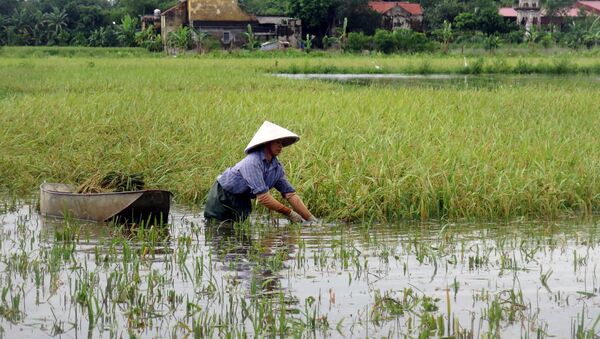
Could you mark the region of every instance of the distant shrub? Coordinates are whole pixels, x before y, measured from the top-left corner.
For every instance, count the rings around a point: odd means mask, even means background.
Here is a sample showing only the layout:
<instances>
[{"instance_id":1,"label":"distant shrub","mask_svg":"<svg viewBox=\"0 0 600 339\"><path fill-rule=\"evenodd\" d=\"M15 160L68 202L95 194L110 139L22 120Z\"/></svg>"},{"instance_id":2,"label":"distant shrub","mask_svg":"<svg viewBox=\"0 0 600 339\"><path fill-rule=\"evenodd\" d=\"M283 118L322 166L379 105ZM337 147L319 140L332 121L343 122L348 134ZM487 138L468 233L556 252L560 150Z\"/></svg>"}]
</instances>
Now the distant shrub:
<instances>
[{"instance_id":1,"label":"distant shrub","mask_svg":"<svg viewBox=\"0 0 600 339\"><path fill-rule=\"evenodd\" d=\"M486 35L481 32L477 31L473 32L465 33L459 35L454 41L458 44L463 44L482 45L484 44L487 37Z\"/></svg>"},{"instance_id":2,"label":"distant shrub","mask_svg":"<svg viewBox=\"0 0 600 339\"><path fill-rule=\"evenodd\" d=\"M515 67L514 68L514 72L520 74L527 74L534 73L534 66L529 64L522 59L519 59Z\"/></svg>"},{"instance_id":3,"label":"distant shrub","mask_svg":"<svg viewBox=\"0 0 600 339\"><path fill-rule=\"evenodd\" d=\"M499 36L495 35L490 35L485 39L484 44L484 48L489 51L494 51L499 48L502 41L502 40Z\"/></svg>"},{"instance_id":4,"label":"distant shrub","mask_svg":"<svg viewBox=\"0 0 600 339\"><path fill-rule=\"evenodd\" d=\"M481 74L483 71L485 63L484 58L480 57L466 67L466 72L470 74Z\"/></svg>"},{"instance_id":5,"label":"distant shrub","mask_svg":"<svg viewBox=\"0 0 600 339\"><path fill-rule=\"evenodd\" d=\"M541 43L544 48L549 48L553 46L555 42L551 33L547 33L543 35L540 40Z\"/></svg>"},{"instance_id":6,"label":"distant shrub","mask_svg":"<svg viewBox=\"0 0 600 339\"><path fill-rule=\"evenodd\" d=\"M429 74L433 73L433 69L429 60L427 59L423 59L423 60L417 69L417 73L422 74Z\"/></svg>"},{"instance_id":7,"label":"distant shrub","mask_svg":"<svg viewBox=\"0 0 600 339\"><path fill-rule=\"evenodd\" d=\"M436 43L428 38L425 34L417 32L407 29L399 29L393 33L395 45L395 49L398 51L413 52L422 52L433 51L436 47Z\"/></svg>"},{"instance_id":8,"label":"distant shrub","mask_svg":"<svg viewBox=\"0 0 600 339\"><path fill-rule=\"evenodd\" d=\"M363 50L368 50L372 49L373 40L371 36L368 36L361 32L352 32L348 34L348 38L346 48L351 51L359 52Z\"/></svg>"},{"instance_id":9,"label":"distant shrub","mask_svg":"<svg viewBox=\"0 0 600 339\"><path fill-rule=\"evenodd\" d=\"M505 36L506 41L512 44L518 44L523 42L525 33L523 30L516 30L518 31L514 31L507 34Z\"/></svg>"},{"instance_id":10,"label":"distant shrub","mask_svg":"<svg viewBox=\"0 0 600 339\"><path fill-rule=\"evenodd\" d=\"M554 59L552 67L550 67L549 73L558 74L578 73L577 72L577 67L576 65L572 65L568 59L563 57L564 58L560 58Z\"/></svg>"},{"instance_id":11,"label":"distant shrub","mask_svg":"<svg viewBox=\"0 0 600 339\"><path fill-rule=\"evenodd\" d=\"M339 48L340 44L340 39L334 36L330 36L332 37L325 35L322 39L322 45L324 49L335 48Z\"/></svg>"},{"instance_id":12,"label":"distant shrub","mask_svg":"<svg viewBox=\"0 0 600 339\"><path fill-rule=\"evenodd\" d=\"M76 32L71 41L71 45L76 46L86 46L88 42L86 37L84 33L79 31L77 32Z\"/></svg>"},{"instance_id":13,"label":"distant shrub","mask_svg":"<svg viewBox=\"0 0 600 339\"><path fill-rule=\"evenodd\" d=\"M396 52L426 52L435 50L437 47L437 43L429 39L425 34L406 29L400 29L392 32L384 30L377 30L374 36L367 36L362 33L353 32L349 34L348 39L347 50L354 51L370 50L374 49L380 52L388 54Z\"/></svg>"},{"instance_id":14,"label":"distant shrub","mask_svg":"<svg viewBox=\"0 0 600 339\"><path fill-rule=\"evenodd\" d=\"M394 37L394 33L384 30L377 30L373 38L375 44L376 50L387 54L391 53L397 50L397 44Z\"/></svg>"},{"instance_id":15,"label":"distant shrub","mask_svg":"<svg viewBox=\"0 0 600 339\"><path fill-rule=\"evenodd\" d=\"M484 71L486 73L510 73L510 67L504 58L495 58L492 62L487 64Z\"/></svg>"},{"instance_id":16,"label":"distant shrub","mask_svg":"<svg viewBox=\"0 0 600 339\"><path fill-rule=\"evenodd\" d=\"M155 33L154 26L150 25L144 30L136 33L135 37L135 41L138 46L143 47L152 52L159 52L163 50L163 45L162 40L160 35Z\"/></svg>"},{"instance_id":17,"label":"distant shrub","mask_svg":"<svg viewBox=\"0 0 600 339\"><path fill-rule=\"evenodd\" d=\"M221 48L221 42L217 39L211 36L208 36L203 43L203 47L204 47L206 51L211 51L220 50Z\"/></svg>"}]
</instances>

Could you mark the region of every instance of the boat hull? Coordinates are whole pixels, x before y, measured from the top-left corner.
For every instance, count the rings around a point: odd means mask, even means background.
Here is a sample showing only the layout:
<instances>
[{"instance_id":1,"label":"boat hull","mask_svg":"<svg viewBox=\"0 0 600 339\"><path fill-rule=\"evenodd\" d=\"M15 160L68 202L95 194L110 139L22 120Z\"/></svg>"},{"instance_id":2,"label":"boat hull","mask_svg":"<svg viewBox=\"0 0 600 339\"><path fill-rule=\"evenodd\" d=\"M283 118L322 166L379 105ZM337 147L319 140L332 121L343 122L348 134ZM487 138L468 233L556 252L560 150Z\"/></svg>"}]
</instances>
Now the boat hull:
<instances>
[{"instance_id":1,"label":"boat hull","mask_svg":"<svg viewBox=\"0 0 600 339\"><path fill-rule=\"evenodd\" d=\"M42 215L93 221L99 222L114 221L121 223L150 223L154 224L167 222L170 208L171 192L162 190L148 190L121 192L95 193L75 193L75 188L70 185L54 183L45 183L40 186L40 210Z\"/></svg>"}]
</instances>

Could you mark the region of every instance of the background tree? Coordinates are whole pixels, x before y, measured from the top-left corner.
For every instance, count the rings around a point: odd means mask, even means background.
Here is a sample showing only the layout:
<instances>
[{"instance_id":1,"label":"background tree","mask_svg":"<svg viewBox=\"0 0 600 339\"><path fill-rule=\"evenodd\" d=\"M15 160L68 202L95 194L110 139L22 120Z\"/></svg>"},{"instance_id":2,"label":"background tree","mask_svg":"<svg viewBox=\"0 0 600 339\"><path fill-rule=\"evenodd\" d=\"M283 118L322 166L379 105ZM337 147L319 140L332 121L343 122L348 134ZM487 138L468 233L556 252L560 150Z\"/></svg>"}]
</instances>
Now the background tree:
<instances>
[{"instance_id":1,"label":"background tree","mask_svg":"<svg viewBox=\"0 0 600 339\"><path fill-rule=\"evenodd\" d=\"M0 15L4 15L6 16L13 12L17 7L18 9L19 1L20 0L4 0L0 1Z\"/></svg>"},{"instance_id":2,"label":"background tree","mask_svg":"<svg viewBox=\"0 0 600 339\"><path fill-rule=\"evenodd\" d=\"M343 20L347 17L347 32L363 32L370 35L374 34L379 27L382 19L380 14L373 10L368 5L368 0L337 0L332 4L335 12L335 25L340 28L343 24Z\"/></svg>"},{"instance_id":3,"label":"background tree","mask_svg":"<svg viewBox=\"0 0 600 339\"><path fill-rule=\"evenodd\" d=\"M107 1L87 0L82 0L77 2L71 1L64 6L67 16L67 29L76 32L80 32L87 36L91 35L91 32L101 27L111 26L113 21L118 22L120 18L115 18L110 14L112 9L109 5Z\"/></svg>"},{"instance_id":4,"label":"background tree","mask_svg":"<svg viewBox=\"0 0 600 339\"><path fill-rule=\"evenodd\" d=\"M103 34L114 35L117 24L127 15L133 18L137 18L143 14L151 14L155 8L163 10L169 8L179 0L120 0L113 5L106 0L0 0L0 14L3 18L0 24L0 44L27 45L54 44L88 44L93 32L94 34L93 41L105 40L102 44L112 44L111 39L97 39ZM131 41L130 34L127 41Z\"/></svg>"},{"instance_id":5,"label":"background tree","mask_svg":"<svg viewBox=\"0 0 600 339\"><path fill-rule=\"evenodd\" d=\"M115 5L114 9L121 12L119 17L128 14L131 16L136 17L147 14L152 14L155 9L163 9L171 7L176 4L177 4L178 0L160 1L162 0L118 0Z\"/></svg>"},{"instance_id":6,"label":"background tree","mask_svg":"<svg viewBox=\"0 0 600 339\"><path fill-rule=\"evenodd\" d=\"M444 21L443 26L441 30L441 37L443 45L444 50L444 54L448 52L450 42L451 42L453 37L452 24L447 21Z\"/></svg>"},{"instance_id":7,"label":"background tree","mask_svg":"<svg viewBox=\"0 0 600 339\"><path fill-rule=\"evenodd\" d=\"M163 46L162 41L160 34L157 34L153 25L150 25L144 30L136 33L135 37L136 45L142 47L143 47L152 52L158 52L163 50Z\"/></svg>"},{"instance_id":8,"label":"background tree","mask_svg":"<svg viewBox=\"0 0 600 339\"><path fill-rule=\"evenodd\" d=\"M439 1L423 0L421 3L423 7L424 15L424 27L428 30L433 30L442 28L443 22L446 21L452 23L454 22L455 17L464 12L469 12L469 8L468 4L462 1L454 0L443 0Z\"/></svg>"},{"instance_id":9,"label":"background tree","mask_svg":"<svg viewBox=\"0 0 600 339\"><path fill-rule=\"evenodd\" d=\"M386 53L391 53L396 50L396 46L393 33L385 30L377 30L374 36L374 41L376 49L381 52Z\"/></svg>"},{"instance_id":10,"label":"background tree","mask_svg":"<svg viewBox=\"0 0 600 339\"><path fill-rule=\"evenodd\" d=\"M207 43L209 39L209 34L205 32L203 32L194 28L191 28L193 44L195 45L196 50L203 54L203 53L207 51L208 49Z\"/></svg>"},{"instance_id":11,"label":"background tree","mask_svg":"<svg viewBox=\"0 0 600 339\"><path fill-rule=\"evenodd\" d=\"M10 18L10 24L9 29L13 34L12 38L9 44L28 44L33 45L37 43L39 39L39 24L41 21L41 12L38 11L31 7L24 7L22 8L15 8Z\"/></svg>"},{"instance_id":12,"label":"background tree","mask_svg":"<svg viewBox=\"0 0 600 339\"><path fill-rule=\"evenodd\" d=\"M247 31L243 33L246 38L246 40L245 47L249 50L253 50L260 46L260 44L256 39L253 32L251 24L247 24Z\"/></svg>"},{"instance_id":13,"label":"background tree","mask_svg":"<svg viewBox=\"0 0 600 339\"><path fill-rule=\"evenodd\" d=\"M48 34L48 41L52 41L56 44L62 35L63 37L66 32L64 31L67 25L67 15L65 10L54 7L52 12L46 13L43 14L43 22L45 23Z\"/></svg>"},{"instance_id":14,"label":"background tree","mask_svg":"<svg viewBox=\"0 0 600 339\"><path fill-rule=\"evenodd\" d=\"M256 14L267 15L287 15L289 12L289 0L239 0L238 2L241 8L245 10L250 13Z\"/></svg>"},{"instance_id":15,"label":"background tree","mask_svg":"<svg viewBox=\"0 0 600 339\"><path fill-rule=\"evenodd\" d=\"M192 32L189 27L185 26L181 26L176 30L169 33L168 39L168 43L171 48L175 48L183 52L192 47L193 42L193 37Z\"/></svg>"},{"instance_id":16,"label":"background tree","mask_svg":"<svg viewBox=\"0 0 600 339\"><path fill-rule=\"evenodd\" d=\"M465 12L459 13L454 19L454 23L456 28L464 32L477 31L484 33L486 35L490 35L508 33L518 29L518 26L513 23L510 23L504 20L498 13L497 7L492 3L486 3L481 7L477 7Z\"/></svg>"},{"instance_id":17,"label":"background tree","mask_svg":"<svg viewBox=\"0 0 600 339\"><path fill-rule=\"evenodd\" d=\"M576 2L578 0L544 0L543 6L546 10L548 16L556 17L562 14L566 14L569 10Z\"/></svg>"},{"instance_id":18,"label":"background tree","mask_svg":"<svg viewBox=\"0 0 600 339\"><path fill-rule=\"evenodd\" d=\"M120 25L117 26L117 38L119 41L121 46L126 47L135 47L135 36L137 28L138 21L127 14L122 20Z\"/></svg>"},{"instance_id":19,"label":"background tree","mask_svg":"<svg viewBox=\"0 0 600 339\"><path fill-rule=\"evenodd\" d=\"M2 45L6 45L7 43L7 34L6 36L8 25L8 18L3 15L0 14L0 46Z\"/></svg>"},{"instance_id":20,"label":"background tree","mask_svg":"<svg viewBox=\"0 0 600 339\"><path fill-rule=\"evenodd\" d=\"M303 27L303 32L314 35L318 38L317 41L321 41L322 37L326 35L330 27L330 23L332 22L334 14L334 7L333 0L290 0L290 14L301 19Z\"/></svg>"},{"instance_id":21,"label":"background tree","mask_svg":"<svg viewBox=\"0 0 600 339\"><path fill-rule=\"evenodd\" d=\"M93 31L90 36L88 40L88 45L92 47L110 47L117 46L118 42L116 34L110 25L106 27L101 27Z\"/></svg>"}]
</instances>

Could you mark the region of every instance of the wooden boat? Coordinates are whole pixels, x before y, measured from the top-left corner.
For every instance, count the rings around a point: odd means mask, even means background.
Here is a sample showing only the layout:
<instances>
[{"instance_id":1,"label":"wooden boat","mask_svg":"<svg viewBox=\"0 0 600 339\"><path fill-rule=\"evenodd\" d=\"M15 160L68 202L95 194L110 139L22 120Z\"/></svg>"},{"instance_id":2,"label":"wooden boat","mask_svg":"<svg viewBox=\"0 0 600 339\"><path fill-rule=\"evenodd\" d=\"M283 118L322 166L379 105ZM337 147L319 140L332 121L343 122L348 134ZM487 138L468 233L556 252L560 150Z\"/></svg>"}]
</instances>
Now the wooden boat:
<instances>
[{"instance_id":1,"label":"wooden boat","mask_svg":"<svg viewBox=\"0 0 600 339\"><path fill-rule=\"evenodd\" d=\"M168 223L171 196L171 192L162 190L148 190L100 193L76 193L75 186L59 183L45 183L40 186L40 210L42 215L70 218L100 222L109 221L114 221L122 223L140 222L149 223Z\"/></svg>"}]
</instances>

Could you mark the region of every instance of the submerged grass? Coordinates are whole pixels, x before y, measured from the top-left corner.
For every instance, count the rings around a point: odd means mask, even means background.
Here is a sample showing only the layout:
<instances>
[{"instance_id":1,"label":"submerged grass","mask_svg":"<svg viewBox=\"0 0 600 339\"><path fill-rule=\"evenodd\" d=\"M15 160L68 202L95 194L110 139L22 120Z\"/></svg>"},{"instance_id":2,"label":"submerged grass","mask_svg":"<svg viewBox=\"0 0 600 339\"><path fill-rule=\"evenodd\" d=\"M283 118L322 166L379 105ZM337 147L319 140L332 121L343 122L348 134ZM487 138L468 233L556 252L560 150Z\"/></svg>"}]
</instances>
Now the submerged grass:
<instances>
[{"instance_id":1,"label":"submerged grass","mask_svg":"<svg viewBox=\"0 0 600 339\"><path fill-rule=\"evenodd\" d=\"M412 69L419 72L436 73L455 72L464 68L464 57L346 57L332 58L289 59L145 58L0 58L0 103L0 186L13 192L30 193L43 181L78 183L94 173L111 171L142 172L149 186L172 190L181 203L201 203L217 174L243 157L243 149L263 120L276 122L299 134L302 141L284 151L280 157L291 181L317 216L343 220L392 220L400 218L510 218L518 216L552 217L565 213L592 213L600 208L600 157L597 124L600 119L599 86L570 78L563 83L544 83L486 89L468 88L397 88L377 86L346 86L334 83L299 81L277 78L265 73L302 69L355 70L378 67L388 70ZM543 57L483 59L480 73L493 66L499 73L505 67L530 73L527 65L547 65L557 73L599 68L595 59L581 55L562 62Z\"/></svg>"},{"instance_id":2,"label":"submerged grass","mask_svg":"<svg viewBox=\"0 0 600 339\"><path fill-rule=\"evenodd\" d=\"M130 228L38 218L32 210L20 205L17 212L0 215L7 222L0 231L0 328L5 328L8 336L69 334L113 337L134 336L171 337L373 337L433 337L481 338L518 336L592 338L598 335L599 311L593 307L598 301L597 265L599 224L580 225L576 223L445 224L409 223L393 225L353 225L305 228L294 225L273 226L262 222L206 226L193 214L174 214L173 223L162 227L144 227Z\"/></svg>"},{"instance_id":3,"label":"submerged grass","mask_svg":"<svg viewBox=\"0 0 600 339\"><path fill-rule=\"evenodd\" d=\"M0 330L8 337L20 336L43 337L63 334L114 337L312 337L454 337L458 338L503 337L554 337L593 338L598 335L599 312L596 306L600 287L597 277L600 238L598 221L582 225L573 222L460 224L408 223L389 225L345 225L304 227L286 224L274 228L270 220L224 225L204 225L198 215L174 211L170 224L159 227L139 225L133 228L113 225L89 224L67 219L40 218L32 207L17 202L15 212L1 213L0 244Z\"/></svg>"}]
</instances>

